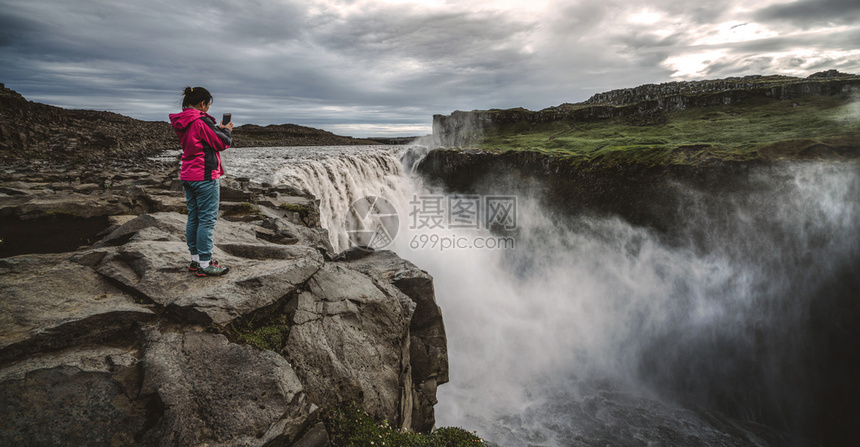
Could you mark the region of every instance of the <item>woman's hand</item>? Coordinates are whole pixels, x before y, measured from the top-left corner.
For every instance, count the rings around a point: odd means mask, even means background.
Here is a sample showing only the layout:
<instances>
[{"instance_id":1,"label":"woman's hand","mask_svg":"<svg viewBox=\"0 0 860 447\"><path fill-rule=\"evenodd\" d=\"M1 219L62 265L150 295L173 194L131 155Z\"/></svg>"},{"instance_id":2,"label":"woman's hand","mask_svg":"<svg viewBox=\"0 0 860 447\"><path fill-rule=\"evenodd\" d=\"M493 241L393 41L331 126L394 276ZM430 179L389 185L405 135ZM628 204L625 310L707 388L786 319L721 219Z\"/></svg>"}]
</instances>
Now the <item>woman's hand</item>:
<instances>
[{"instance_id":1,"label":"woman's hand","mask_svg":"<svg viewBox=\"0 0 860 447\"><path fill-rule=\"evenodd\" d=\"M233 129L233 125L232 121L226 125L220 124L218 124L218 127L222 129L229 129L232 133Z\"/></svg>"}]
</instances>

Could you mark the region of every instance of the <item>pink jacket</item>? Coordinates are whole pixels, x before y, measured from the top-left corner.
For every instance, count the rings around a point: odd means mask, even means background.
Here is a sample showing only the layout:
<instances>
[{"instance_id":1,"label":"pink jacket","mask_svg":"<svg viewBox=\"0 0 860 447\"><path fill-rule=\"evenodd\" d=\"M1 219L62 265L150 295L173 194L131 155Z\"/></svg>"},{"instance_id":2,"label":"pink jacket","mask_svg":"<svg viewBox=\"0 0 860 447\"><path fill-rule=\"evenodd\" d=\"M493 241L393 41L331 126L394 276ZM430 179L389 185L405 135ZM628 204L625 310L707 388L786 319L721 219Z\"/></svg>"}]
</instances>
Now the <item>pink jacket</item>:
<instances>
[{"instance_id":1,"label":"pink jacket","mask_svg":"<svg viewBox=\"0 0 860 447\"><path fill-rule=\"evenodd\" d=\"M229 148L232 143L231 130L218 128L213 117L199 110L192 108L185 108L182 112L168 115L183 149L180 179L189 181L214 180L225 174L221 163L220 151Z\"/></svg>"}]
</instances>

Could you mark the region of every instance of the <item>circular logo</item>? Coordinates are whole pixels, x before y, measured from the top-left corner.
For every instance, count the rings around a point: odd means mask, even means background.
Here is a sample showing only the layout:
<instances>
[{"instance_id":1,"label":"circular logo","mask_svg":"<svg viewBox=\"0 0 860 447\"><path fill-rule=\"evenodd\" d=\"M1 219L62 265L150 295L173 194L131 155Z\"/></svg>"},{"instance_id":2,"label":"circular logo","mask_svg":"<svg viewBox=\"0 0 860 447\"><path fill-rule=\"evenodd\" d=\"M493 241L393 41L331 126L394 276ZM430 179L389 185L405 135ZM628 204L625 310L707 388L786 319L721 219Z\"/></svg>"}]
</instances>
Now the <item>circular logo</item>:
<instances>
[{"instance_id":1,"label":"circular logo","mask_svg":"<svg viewBox=\"0 0 860 447\"><path fill-rule=\"evenodd\" d=\"M391 244L399 231L399 217L395 208L390 202L383 198L374 196L366 196L352 203L346 220L346 231L351 243L358 248L382 249Z\"/></svg>"}]
</instances>

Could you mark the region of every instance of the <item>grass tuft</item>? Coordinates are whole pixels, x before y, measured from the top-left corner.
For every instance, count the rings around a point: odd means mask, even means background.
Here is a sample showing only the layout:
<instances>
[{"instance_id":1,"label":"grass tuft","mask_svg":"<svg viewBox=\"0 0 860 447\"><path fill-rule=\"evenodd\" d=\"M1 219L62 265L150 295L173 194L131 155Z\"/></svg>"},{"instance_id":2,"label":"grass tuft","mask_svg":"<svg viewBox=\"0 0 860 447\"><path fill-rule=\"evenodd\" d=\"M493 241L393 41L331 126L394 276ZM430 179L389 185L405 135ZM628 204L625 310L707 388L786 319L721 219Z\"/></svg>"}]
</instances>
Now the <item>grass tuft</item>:
<instances>
[{"instance_id":1,"label":"grass tuft","mask_svg":"<svg viewBox=\"0 0 860 447\"><path fill-rule=\"evenodd\" d=\"M290 330L289 319L287 315L283 314L274 317L263 325L255 328L249 323L237 323L229 325L227 328L222 329L212 328L218 333L222 333L239 343L247 344L262 350L269 350L280 353L286 344Z\"/></svg>"},{"instance_id":2,"label":"grass tuft","mask_svg":"<svg viewBox=\"0 0 860 447\"><path fill-rule=\"evenodd\" d=\"M332 445L347 447L476 447L485 445L479 437L461 428L451 427L438 429L428 434L421 434L399 431L389 426L387 421L376 422L362 410L359 405L352 403L327 413L324 419L330 435Z\"/></svg>"}]
</instances>

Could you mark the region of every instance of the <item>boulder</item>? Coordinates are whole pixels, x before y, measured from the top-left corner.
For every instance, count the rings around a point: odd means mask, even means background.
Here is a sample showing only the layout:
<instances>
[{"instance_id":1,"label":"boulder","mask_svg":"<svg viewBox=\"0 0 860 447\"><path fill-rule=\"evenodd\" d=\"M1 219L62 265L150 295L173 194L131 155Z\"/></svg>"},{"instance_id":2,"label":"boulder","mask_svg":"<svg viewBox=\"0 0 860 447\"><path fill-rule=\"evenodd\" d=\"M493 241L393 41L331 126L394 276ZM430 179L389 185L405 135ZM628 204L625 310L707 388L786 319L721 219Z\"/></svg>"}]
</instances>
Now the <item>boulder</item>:
<instances>
[{"instance_id":1,"label":"boulder","mask_svg":"<svg viewBox=\"0 0 860 447\"><path fill-rule=\"evenodd\" d=\"M394 285L401 292L410 298L415 304L415 311L410 323L410 364L414 388L413 393L412 428L417 431L426 432L432 430L435 424L434 406L437 402L436 395L437 386L448 382L447 338L441 311L436 301L432 277L426 272L417 268L414 264L400 258L392 251L377 251L371 253L357 248L350 250L370 253L362 256L345 252L343 257L350 260L346 264L351 268Z\"/></svg>"},{"instance_id":2,"label":"boulder","mask_svg":"<svg viewBox=\"0 0 860 447\"><path fill-rule=\"evenodd\" d=\"M277 192L272 192L260 199L259 204L272 209L281 212L286 219L295 224L307 227L314 228L320 227L319 200L309 198L302 196L288 195L284 195Z\"/></svg>"},{"instance_id":3,"label":"boulder","mask_svg":"<svg viewBox=\"0 0 860 447\"><path fill-rule=\"evenodd\" d=\"M329 235L327 230L322 228L311 228L291 221L282 217L282 213L280 213L267 207L260 207L260 211L264 218L262 223L262 227L274 233L274 239L270 239L264 235L259 235L263 238L274 241L295 239L298 243L309 246L315 247L324 252L332 253L334 250L329 239Z\"/></svg>"},{"instance_id":4,"label":"boulder","mask_svg":"<svg viewBox=\"0 0 860 447\"><path fill-rule=\"evenodd\" d=\"M147 195L148 203L148 209L152 212L165 212L170 211L178 213L182 213L187 212L187 205L183 194L171 193L152 193Z\"/></svg>"},{"instance_id":5,"label":"boulder","mask_svg":"<svg viewBox=\"0 0 860 447\"><path fill-rule=\"evenodd\" d=\"M248 202L252 197L252 193L243 190L234 183L230 183L222 182L220 185L220 200L228 202Z\"/></svg>"},{"instance_id":6,"label":"boulder","mask_svg":"<svg viewBox=\"0 0 860 447\"><path fill-rule=\"evenodd\" d=\"M144 345L145 352L142 362L144 380L141 393L157 395L164 408L164 414L142 440L144 445L159 446L202 445L239 446L290 445L313 426L318 416L318 407L309 402L293 369L285 359L271 351L260 350L249 346L230 343L224 336L202 332L163 332L153 327L146 335Z\"/></svg>"},{"instance_id":7,"label":"boulder","mask_svg":"<svg viewBox=\"0 0 860 447\"><path fill-rule=\"evenodd\" d=\"M374 278L350 268L342 263L326 263L307 283L307 287L295 299L290 333L284 351L294 366L311 399L327 409L351 401L359 402L368 413L379 419L387 419L393 426L411 429L411 378L409 362L409 322L416 306L408 297L380 278Z\"/></svg>"}]
</instances>

